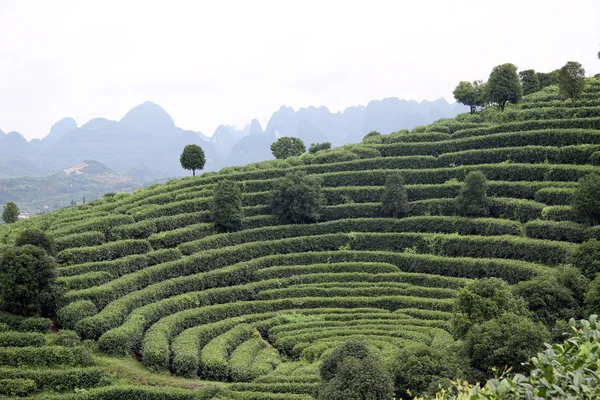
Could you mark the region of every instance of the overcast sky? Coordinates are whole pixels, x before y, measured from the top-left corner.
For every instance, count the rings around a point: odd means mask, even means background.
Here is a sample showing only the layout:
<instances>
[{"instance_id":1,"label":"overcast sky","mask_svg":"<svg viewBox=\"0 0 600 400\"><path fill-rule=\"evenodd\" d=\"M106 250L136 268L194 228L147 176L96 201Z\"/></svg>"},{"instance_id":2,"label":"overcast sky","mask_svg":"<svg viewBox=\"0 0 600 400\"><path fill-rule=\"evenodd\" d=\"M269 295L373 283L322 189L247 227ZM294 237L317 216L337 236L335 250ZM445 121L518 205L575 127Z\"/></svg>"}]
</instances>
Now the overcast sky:
<instances>
[{"instance_id":1,"label":"overcast sky","mask_svg":"<svg viewBox=\"0 0 600 400\"><path fill-rule=\"evenodd\" d=\"M148 99L162 106L174 119L177 126L211 135L220 123L242 126L257 117L264 127L271 114L284 104L295 108L324 105L333 111L387 97L421 100L443 97L452 102L451 93L459 80L487 79L492 66L510 61L522 69L553 70L572 60L581 62L590 76L600 71L600 62L595 55L600 49L600 0L438 1L336 1L326 0L280 1L86 0L0 0L0 130L21 132L27 139L45 137L53 123L66 116L74 118L80 126L95 116L118 120L130 109Z\"/></svg>"}]
</instances>

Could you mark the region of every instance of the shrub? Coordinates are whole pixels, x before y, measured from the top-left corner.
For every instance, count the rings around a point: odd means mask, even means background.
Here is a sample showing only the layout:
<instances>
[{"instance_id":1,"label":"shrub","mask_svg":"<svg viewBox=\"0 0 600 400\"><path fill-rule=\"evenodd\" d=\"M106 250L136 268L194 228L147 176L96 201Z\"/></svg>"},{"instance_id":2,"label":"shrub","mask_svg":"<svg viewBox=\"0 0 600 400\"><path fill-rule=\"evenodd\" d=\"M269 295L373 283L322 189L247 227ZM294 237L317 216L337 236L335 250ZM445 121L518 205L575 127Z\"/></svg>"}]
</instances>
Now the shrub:
<instances>
[{"instance_id":1,"label":"shrub","mask_svg":"<svg viewBox=\"0 0 600 400\"><path fill-rule=\"evenodd\" d=\"M329 142L324 142L320 143L312 143L307 151L312 154L319 152L318 151L330 149L331 147L331 143Z\"/></svg>"},{"instance_id":2,"label":"shrub","mask_svg":"<svg viewBox=\"0 0 600 400\"><path fill-rule=\"evenodd\" d=\"M385 188L381 200L382 208L384 215L395 218L407 216L409 210L409 206L407 194L403 179L399 173L389 175L386 179Z\"/></svg>"},{"instance_id":3,"label":"shrub","mask_svg":"<svg viewBox=\"0 0 600 400\"><path fill-rule=\"evenodd\" d=\"M213 198L212 217L215 229L221 232L229 232L239 230L242 225L242 202L241 191L237 183L229 180L222 180L216 184Z\"/></svg>"},{"instance_id":4,"label":"shrub","mask_svg":"<svg viewBox=\"0 0 600 400\"><path fill-rule=\"evenodd\" d=\"M91 300L80 300L79 301L75 301L58 310L58 320L62 328L73 329L78 321L96 314L99 310Z\"/></svg>"},{"instance_id":5,"label":"shrub","mask_svg":"<svg viewBox=\"0 0 600 400\"><path fill-rule=\"evenodd\" d=\"M464 185L460 190L456 200L459 214L465 216L485 216L489 214L489 202L487 196L487 192L488 186L486 177L481 171L472 171L466 177Z\"/></svg>"},{"instance_id":6,"label":"shrub","mask_svg":"<svg viewBox=\"0 0 600 400\"><path fill-rule=\"evenodd\" d=\"M534 323L526 317L507 312L497 317L473 326L465 336L465 346L466 352L470 359L470 365L487 377L493 376L495 367L500 370L509 367L516 372L523 372L527 369L522 364L543 348L543 344L550 341L550 334L545 326L540 322Z\"/></svg>"},{"instance_id":7,"label":"shrub","mask_svg":"<svg viewBox=\"0 0 600 400\"><path fill-rule=\"evenodd\" d=\"M463 338L473 325L483 323L499 316L505 313L513 313L519 315L527 315L528 313L523 300L514 296L509 285L500 279L494 278L487 278L474 281L458 291L455 303L453 309L452 326L454 334L459 338Z\"/></svg>"},{"instance_id":8,"label":"shrub","mask_svg":"<svg viewBox=\"0 0 600 400\"><path fill-rule=\"evenodd\" d=\"M62 236L55 240L55 247L57 252L70 248L91 246L95 246L100 245L104 243L106 239L105 235L101 232L93 231L85 232Z\"/></svg>"},{"instance_id":9,"label":"shrub","mask_svg":"<svg viewBox=\"0 0 600 400\"><path fill-rule=\"evenodd\" d=\"M0 379L29 379L35 382L38 390L67 391L72 391L76 389L89 388L100 386L110 383L107 372L103 369L99 367L78 367L74 368L42 369L10 368L12 369L0 369Z\"/></svg>"},{"instance_id":10,"label":"shrub","mask_svg":"<svg viewBox=\"0 0 600 400\"><path fill-rule=\"evenodd\" d=\"M78 334L74 331L70 330L61 330L54 339L54 341L57 346L74 347L80 343L80 338Z\"/></svg>"},{"instance_id":11,"label":"shrub","mask_svg":"<svg viewBox=\"0 0 600 400\"><path fill-rule=\"evenodd\" d=\"M110 234L110 239L114 241L124 240L129 239L145 239L149 237L153 234L157 232L156 224L151 220L143 220L135 223L117 226L111 229Z\"/></svg>"},{"instance_id":12,"label":"shrub","mask_svg":"<svg viewBox=\"0 0 600 400\"><path fill-rule=\"evenodd\" d=\"M593 173L579 179L578 185L573 198L573 208L576 213L587 218L592 225L600 224L600 174Z\"/></svg>"},{"instance_id":13,"label":"shrub","mask_svg":"<svg viewBox=\"0 0 600 400\"><path fill-rule=\"evenodd\" d=\"M395 380L397 398L410 398L415 395L432 395L441 388L448 387L450 383L463 377L463 373L465 361L452 346L441 348L434 348L421 343L417 343L402 348L394 358L392 369Z\"/></svg>"},{"instance_id":14,"label":"shrub","mask_svg":"<svg viewBox=\"0 0 600 400\"><path fill-rule=\"evenodd\" d=\"M526 223L525 226L525 233L530 238L580 243L584 241L588 238L588 232L584 226L570 221L561 221L559 222L553 221L533 220Z\"/></svg>"},{"instance_id":15,"label":"shrub","mask_svg":"<svg viewBox=\"0 0 600 400\"><path fill-rule=\"evenodd\" d=\"M595 278L596 274L600 272L600 240L592 239L579 245L571 256L570 261L572 265L580 270L590 280Z\"/></svg>"},{"instance_id":16,"label":"shrub","mask_svg":"<svg viewBox=\"0 0 600 400\"><path fill-rule=\"evenodd\" d=\"M313 176L308 176L298 170L297 172L288 174L283 178L276 181L272 190L271 211L281 219L286 222L291 223L299 223L314 222L320 218L320 210L324 202L324 198L321 192L321 183Z\"/></svg>"},{"instance_id":17,"label":"shrub","mask_svg":"<svg viewBox=\"0 0 600 400\"><path fill-rule=\"evenodd\" d=\"M35 228L31 229L26 229L20 233L15 242L15 246L32 245L41 248L46 251L50 255L55 255L55 249L54 240L39 229Z\"/></svg>"},{"instance_id":18,"label":"shrub","mask_svg":"<svg viewBox=\"0 0 600 400\"><path fill-rule=\"evenodd\" d=\"M43 333L23 332L16 332L10 331L0 333L0 347L24 347L29 346L40 347L46 345L46 339Z\"/></svg>"},{"instance_id":19,"label":"shrub","mask_svg":"<svg viewBox=\"0 0 600 400\"><path fill-rule=\"evenodd\" d=\"M391 375L383 366L382 361L369 353L367 348L366 354L361 352L346 356L338 360L341 354L348 354L347 347L359 347L358 343L352 343L344 344L342 351L326 358L323 362L326 368L322 367L320 372L323 382L319 390L318 398L325 400L359 400L363 399L378 400L386 400L393 397L393 381ZM330 379L324 379L325 375Z\"/></svg>"},{"instance_id":20,"label":"shrub","mask_svg":"<svg viewBox=\"0 0 600 400\"><path fill-rule=\"evenodd\" d=\"M63 265L69 265L93 262L112 260L130 255L147 253L153 250L147 240L141 240L130 239L106 243L102 245L93 247L72 248L61 251L57 256L57 262Z\"/></svg>"},{"instance_id":21,"label":"shrub","mask_svg":"<svg viewBox=\"0 0 600 400\"><path fill-rule=\"evenodd\" d=\"M30 395L34 393L37 389L36 384L33 380L29 379L0 379L0 395L22 397Z\"/></svg>"}]
</instances>

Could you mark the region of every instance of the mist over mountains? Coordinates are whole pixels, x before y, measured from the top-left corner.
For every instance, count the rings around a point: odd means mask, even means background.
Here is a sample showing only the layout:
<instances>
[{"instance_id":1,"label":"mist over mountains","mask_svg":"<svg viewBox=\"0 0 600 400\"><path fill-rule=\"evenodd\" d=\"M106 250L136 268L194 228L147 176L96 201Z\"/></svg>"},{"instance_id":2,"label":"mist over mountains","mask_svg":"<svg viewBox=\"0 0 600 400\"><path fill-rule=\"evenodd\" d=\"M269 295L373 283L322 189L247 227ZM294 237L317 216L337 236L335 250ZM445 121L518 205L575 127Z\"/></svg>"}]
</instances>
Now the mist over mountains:
<instances>
[{"instance_id":1,"label":"mist over mountains","mask_svg":"<svg viewBox=\"0 0 600 400\"><path fill-rule=\"evenodd\" d=\"M3 133L0 129L0 178L27 176L44 176L69 167L84 160L95 160L106 165L122 174L142 181L188 175L179 165L179 156L184 146L193 143L200 145L204 149L207 159L205 171L218 170L225 166L239 165L271 159L270 144L279 136L297 136L307 144L328 141L336 146L360 141L366 133L375 130L385 134L430 123L438 119L451 117L468 110L464 106L441 99L421 102L401 100L397 98L370 101L367 106L348 107L342 112L332 113L325 106L301 108L297 110L284 106L274 113L264 129L257 120L253 120L240 130L232 126L220 125L211 137L198 132L178 128L169 114L160 106L151 102L146 102L132 109L119 122L101 118L95 118L80 126L72 118L64 118L53 125L45 138L28 141L18 132Z\"/></svg>"}]
</instances>

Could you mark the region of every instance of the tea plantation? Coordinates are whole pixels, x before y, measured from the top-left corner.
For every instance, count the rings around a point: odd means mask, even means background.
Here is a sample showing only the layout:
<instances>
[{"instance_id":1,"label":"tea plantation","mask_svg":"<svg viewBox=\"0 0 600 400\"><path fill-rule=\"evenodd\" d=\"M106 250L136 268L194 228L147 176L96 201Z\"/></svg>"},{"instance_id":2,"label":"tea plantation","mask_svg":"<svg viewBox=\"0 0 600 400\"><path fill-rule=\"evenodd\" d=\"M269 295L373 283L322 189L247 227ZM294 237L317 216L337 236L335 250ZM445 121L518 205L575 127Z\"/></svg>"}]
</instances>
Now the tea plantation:
<instances>
[{"instance_id":1,"label":"tea plantation","mask_svg":"<svg viewBox=\"0 0 600 400\"><path fill-rule=\"evenodd\" d=\"M360 339L384 362L391 361L400 349L418 343L437 348L453 345L451 320L455 294L475 279L496 277L513 284L555 274L585 240L600 239L600 228L591 226L570 208L580 178L600 170L600 78L589 78L578 102L560 98L557 86L549 86L501 112L493 108L389 135L369 135L359 144L180 179L123 194L109 195L93 202L0 227L0 244L10 246L20 231L30 227L40 228L56 240L57 281L64 289L56 320L0 315L0 393L7 396L35 396L48 399L313 399L319 384L319 364L332 350L349 339ZM296 170L319 178L326 204L317 223L285 224L270 212L271 190L276 180ZM225 179L237 182L242 190L243 217L241 230L218 234L211 221L214 184ZM468 173L480 170L488 180L489 215L482 217L458 216L455 199ZM380 203L387 175L401 173L409 200L408 217L386 218ZM124 376L112 367L120 361L136 364L145 375L171 378L164 385Z\"/></svg>"}]
</instances>

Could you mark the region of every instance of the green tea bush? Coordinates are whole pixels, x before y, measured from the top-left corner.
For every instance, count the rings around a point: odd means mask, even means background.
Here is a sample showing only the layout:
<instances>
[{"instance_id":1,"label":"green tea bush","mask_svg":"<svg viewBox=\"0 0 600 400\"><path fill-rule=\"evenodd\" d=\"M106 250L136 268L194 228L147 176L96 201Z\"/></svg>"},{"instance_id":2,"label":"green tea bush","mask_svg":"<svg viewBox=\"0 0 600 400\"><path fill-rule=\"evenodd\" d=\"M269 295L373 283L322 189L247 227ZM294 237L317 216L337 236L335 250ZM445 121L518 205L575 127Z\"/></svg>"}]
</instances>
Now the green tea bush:
<instances>
[{"instance_id":1,"label":"green tea bush","mask_svg":"<svg viewBox=\"0 0 600 400\"><path fill-rule=\"evenodd\" d=\"M0 379L0 395L21 397L30 395L34 393L37 389L36 384L33 380L29 379Z\"/></svg>"},{"instance_id":2,"label":"green tea bush","mask_svg":"<svg viewBox=\"0 0 600 400\"><path fill-rule=\"evenodd\" d=\"M145 240L138 240L130 239L106 243L102 245L93 247L86 247L67 249L60 252L57 256L57 262L63 265L69 265L112 260L130 255L147 253L152 250L150 243Z\"/></svg>"},{"instance_id":3,"label":"green tea bush","mask_svg":"<svg viewBox=\"0 0 600 400\"><path fill-rule=\"evenodd\" d=\"M156 224L151 220L143 220L138 222L130 224L122 225L112 228L110 232L110 240L115 241L130 239L145 239L149 237L157 231Z\"/></svg>"},{"instance_id":4,"label":"green tea bush","mask_svg":"<svg viewBox=\"0 0 600 400\"><path fill-rule=\"evenodd\" d=\"M91 246L96 246L100 245L104 243L106 239L104 233L95 231L90 231L88 232L84 232L58 237L55 241L55 246L57 252L70 248L82 247Z\"/></svg>"},{"instance_id":5,"label":"green tea bush","mask_svg":"<svg viewBox=\"0 0 600 400\"><path fill-rule=\"evenodd\" d=\"M12 332L0 332L0 347L24 347L28 346L39 347L46 345L46 337L42 333L26 332Z\"/></svg>"}]
</instances>

